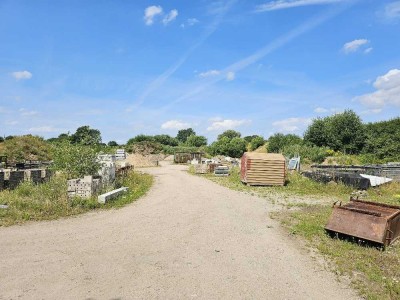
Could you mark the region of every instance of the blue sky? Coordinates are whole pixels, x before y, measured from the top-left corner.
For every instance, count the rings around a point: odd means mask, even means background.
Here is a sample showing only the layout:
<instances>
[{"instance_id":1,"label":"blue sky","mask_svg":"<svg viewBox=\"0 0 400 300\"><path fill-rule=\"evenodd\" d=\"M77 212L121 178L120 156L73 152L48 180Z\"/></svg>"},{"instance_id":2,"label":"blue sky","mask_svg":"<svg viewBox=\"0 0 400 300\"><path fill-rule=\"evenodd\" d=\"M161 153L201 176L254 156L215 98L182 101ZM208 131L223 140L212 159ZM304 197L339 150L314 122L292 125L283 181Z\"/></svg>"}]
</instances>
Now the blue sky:
<instances>
[{"instance_id":1,"label":"blue sky","mask_svg":"<svg viewBox=\"0 0 400 300\"><path fill-rule=\"evenodd\" d=\"M121 143L138 134L168 134L175 136L179 129L190 127L211 141L220 133L227 129L236 129L244 135L259 134L267 137L276 132L302 134L313 118L326 116L351 108L366 122L385 120L400 116L400 1L352 0L290 0L161 1L80 1L0 0L0 135L34 134L50 138L68 131L72 133L80 126L87 125L100 130L104 141L115 140Z\"/></svg>"}]
</instances>

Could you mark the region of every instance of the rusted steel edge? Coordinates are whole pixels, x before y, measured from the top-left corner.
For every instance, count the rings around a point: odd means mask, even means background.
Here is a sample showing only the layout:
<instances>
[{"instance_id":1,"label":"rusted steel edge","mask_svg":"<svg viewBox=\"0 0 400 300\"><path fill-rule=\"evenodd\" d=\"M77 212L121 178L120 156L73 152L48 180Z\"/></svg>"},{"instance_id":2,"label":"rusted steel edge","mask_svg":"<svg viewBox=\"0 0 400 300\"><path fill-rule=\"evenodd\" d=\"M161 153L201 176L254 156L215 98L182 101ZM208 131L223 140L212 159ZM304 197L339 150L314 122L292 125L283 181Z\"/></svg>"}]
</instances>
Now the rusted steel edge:
<instances>
[{"instance_id":1,"label":"rusted steel edge","mask_svg":"<svg viewBox=\"0 0 400 300\"><path fill-rule=\"evenodd\" d=\"M350 197L350 201L358 202L362 203L369 204L377 206L385 207L389 208L398 209L400 210L400 206L395 205L391 205L382 203L369 201L361 200Z\"/></svg>"},{"instance_id":2,"label":"rusted steel edge","mask_svg":"<svg viewBox=\"0 0 400 300\"><path fill-rule=\"evenodd\" d=\"M346 207L344 206L337 206L336 208L340 209L347 210L364 214L373 215L371 216L381 217L382 215L381 213L373 212L372 211L359 209Z\"/></svg>"}]
</instances>

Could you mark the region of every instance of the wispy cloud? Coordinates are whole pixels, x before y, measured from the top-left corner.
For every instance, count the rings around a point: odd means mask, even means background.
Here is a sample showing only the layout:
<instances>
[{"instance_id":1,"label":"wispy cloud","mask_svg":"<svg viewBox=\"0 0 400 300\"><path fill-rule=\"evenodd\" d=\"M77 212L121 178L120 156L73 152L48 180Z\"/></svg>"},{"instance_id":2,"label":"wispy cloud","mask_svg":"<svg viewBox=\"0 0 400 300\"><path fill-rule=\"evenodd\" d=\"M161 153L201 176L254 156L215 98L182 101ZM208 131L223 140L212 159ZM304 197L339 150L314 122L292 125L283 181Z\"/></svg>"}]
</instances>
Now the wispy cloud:
<instances>
[{"instance_id":1,"label":"wispy cloud","mask_svg":"<svg viewBox=\"0 0 400 300\"><path fill-rule=\"evenodd\" d=\"M55 128L52 126L41 126L39 127L32 127L28 129L28 132L37 133L44 133L57 132L61 131L61 129Z\"/></svg>"},{"instance_id":2,"label":"wispy cloud","mask_svg":"<svg viewBox=\"0 0 400 300\"><path fill-rule=\"evenodd\" d=\"M217 76L221 73L220 72L219 70L210 70L203 72L199 73L198 77L205 78L210 77Z\"/></svg>"},{"instance_id":3,"label":"wispy cloud","mask_svg":"<svg viewBox=\"0 0 400 300\"><path fill-rule=\"evenodd\" d=\"M19 108L20 115L23 116L33 116L38 114L38 112L37 111L29 110L24 109L26 108L21 108L20 110Z\"/></svg>"},{"instance_id":4,"label":"wispy cloud","mask_svg":"<svg viewBox=\"0 0 400 300\"><path fill-rule=\"evenodd\" d=\"M190 123L184 122L177 120L171 120L162 124L161 127L163 129L176 129L178 130L188 128L192 125Z\"/></svg>"},{"instance_id":5,"label":"wispy cloud","mask_svg":"<svg viewBox=\"0 0 400 300\"><path fill-rule=\"evenodd\" d=\"M17 71L12 73L11 75L17 80L28 79L32 78L32 73L28 71L24 70L25 71Z\"/></svg>"},{"instance_id":6,"label":"wispy cloud","mask_svg":"<svg viewBox=\"0 0 400 300\"><path fill-rule=\"evenodd\" d=\"M286 119L274 122L272 124L276 129L279 132L290 133L299 131L303 129L313 121L309 118L289 118L287 119Z\"/></svg>"},{"instance_id":7,"label":"wispy cloud","mask_svg":"<svg viewBox=\"0 0 400 300\"><path fill-rule=\"evenodd\" d=\"M224 130L233 129L245 124L250 124L251 122L251 120L247 120L243 119L244 120L223 119L225 120L216 120L213 122L211 124L208 128L207 126L207 131L220 131Z\"/></svg>"},{"instance_id":8,"label":"wispy cloud","mask_svg":"<svg viewBox=\"0 0 400 300\"><path fill-rule=\"evenodd\" d=\"M228 72L227 72L226 76L226 80L229 81L233 81L235 78L235 72L230 71Z\"/></svg>"},{"instance_id":9,"label":"wispy cloud","mask_svg":"<svg viewBox=\"0 0 400 300\"><path fill-rule=\"evenodd\" d=\"M400 69L392 69L385 74L381 76L377 77L373 85L376 90L374 92L355 97L354 101L358 101L362 104L370 108L375 109L380 109L387 105L391 105L400 106Z\"/></svg>"},{"instance_id":10,"label":"wispy cloud","mask_svg":"<svg viewBox=\"0 0 400 300\"><path fill-rule=\"evenodd\" d=\"M178 11L175 9L172 10L164 17L162 22L163 22L164 25L167 25L174 20L175 20L178 15Z\"/></svg>"},{"instance_id":11,"label":"wispy cloud","mask_svg":"<svg viewBox=\"0 0 400 300\"><path fill-rule=\"evenodd\" d=\"M400 18L400 1L395 1L386 5L385 8L384 13L386 18L391 19Z\"/></svg>"},{"instance_id":12,"label":"wispy cloud","mask_svg":"<svg viewBox=\"0 0 400 300\"><path fill-rule=\"evenodd\" d=\"M318 107L314 109L314 112L317 113L325 113L329 111L328 109L322 107Z\"/></svg>"},{"instance_id":13,"label":"wispy cloud","mask_svg":"<svg viewBox=\"0 0 400 300\"><path fill-rule=\"evenodd\" d=\"M157 15L161 15L163 11L162 7L160 6L150 6L146 8L144 12L144 18L145 24L149 26L153 24L154 23L154 19Z\"/></svg>"},{"instance_id":14,"label":"wispy cloud","mask_svg":"<svg viewBox=\"0 0 400 300\"><path fill-rule=\"evenodd\" d=\"M207 29L204 33L174 64L150 83L141 94L135 102L133 106L135 108L139 107L144 102L146 98L160 87L171 76L185 63L189 56L213 34L217 29L219 25L223 18L230 8L237 0L231 0L226 2L223 9L218 13L211 25L207 27ZM127 109L130 110L134 108L130 107Z\"/></svg>"},{"instance_id":15,"label":"wispy cloud","mask_svg":"<svg viewBox=\"0 0 400 300\"><path fill-rule=\"evenodd\" d=\"M355 40L345 43L342 48L342 51L346 54L357 52L362 46L367 44L371 42L367 39L355 39ZM368 51L370 51L373 49L371 48L372 49Z\"/></svg>"},{"instance_id":16,"label":"wispy cloud","mask_svg":"<svg viewBox=\"0 0 400 300\"><path fill-rule=\"evenodd\" d=\"M180 25L183 29L184 28L187 26L190 26L188 27L192 26L197 25L195 24L199 23L199 20L196 18L190 18L188 19L183 23Z\"/></svg>"},{"instance_id":17,"label":"wispy cloud","mask_svg":"<svg viewBox=\"0 0 400 300\"><path fill-rule=\"evenodd\" d=\"M221 74L226 74L229 72L238 72L257 62L269 54L287 44L296 38L302 35L335 16L345 9L343 6L342 8L325 13L307 21L278 38L269 43L265 46L252 54L230 65L223 70L220 70ZM185 94L163 107L163 109L167 109L181 102L186 100L203 91L211 85L227 78L225 77L217 76L212 80L208 81L195 87L189 92Z\"/></svg>"},{"instance_id":18,"label":"wispy cloud","mask_svg":"<svg viewBox=\"0 0 400 300\"><path fill-rule=\"evenodd\" d=\"M286 9L304 6L319 5L324 5L342 2L347 1L345 0L279 0L275 1L271 1L267 3L256 6L256 12L261 12L277 10Z\"/></svg>"},{"instance_id":19,"label":"wispy cloud","mask_svg":"<svg viewBox=\"0 0 400 300\"><path fill-rule=\"evenodd\" d=\"M368 54L372 52L373 48L371 47L367 48L364 50L365 55L366 54Z\"/></svg>"}]
</instances>

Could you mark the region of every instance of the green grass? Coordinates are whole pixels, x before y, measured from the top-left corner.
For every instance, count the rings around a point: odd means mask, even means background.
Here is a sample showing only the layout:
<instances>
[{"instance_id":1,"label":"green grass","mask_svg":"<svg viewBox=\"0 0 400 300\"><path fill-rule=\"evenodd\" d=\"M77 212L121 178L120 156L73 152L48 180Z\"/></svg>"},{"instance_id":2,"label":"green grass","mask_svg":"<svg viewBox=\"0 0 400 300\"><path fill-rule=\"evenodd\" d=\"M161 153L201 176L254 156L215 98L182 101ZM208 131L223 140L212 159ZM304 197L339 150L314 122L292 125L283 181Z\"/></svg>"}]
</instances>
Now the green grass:
<instances>
[{"instance_id":1,"label":"green grass","mask_svg":"<svg viewBox=\"0 0 400 300\"><path fill-rule=\"evenodd\" d=\"M96 197L92 197L88 199L84 199L77 197L69 199L67 195L67 182L65 176L57 176L52 178L49 182L39 185L35 185L30 182L25 182L20 185L13 191L7 190L0 192L0 204L4 204L8 205L8 209L0 209L0 226L7 226L22 223L26 221L33 220L37 221L42 220L49 220L67 216L74 215L86 212L90 210L107 208L118 207L128 204L144 195L150 188L153 182L153 178L151 175L131 172L127 177L118 181L116 186L128 186L128 192L106 204L99 204Z\"/></svg>"},{"instance_id":2,"label":"green grass","mask_svg":"<svg viewBox=\"0 0 400 300\"><path fill-rule=\"evenodd\" d=\"M332 198L333 197L337 197L343 200L348 199L349 194L352 192L352 189L342 184L332 185L327 185L313 181L297 173L288 174L285 186L247 186L241 182L240 177L239 168L235 167L230 172L231 175L226 177L217 177L212 174L200 175L228 188L239 191L246 192L263 197L269 197L277 194L284 195L288 197L292 195L305 196L320 196Z\"/></svg>"},{"instance_id":3,"label":"green grass","mask_svg":"<svg viewBox=\"0 0 400 300\"><path fill-rule=\"evenodd\" d=\"M400 260L400 243L398 242L389 247L385 251L369 246L361 246L354 242L332 238L325 233L324 227L332 211L331 207L319 205L313 205L293 211L282 211L274 213L272 216L280 220L284 227L288 229L291 234L300 236L308 241L309 246L318 249L320 253L328 257L330 261L334 262L333 269L337 274L349 276L354 287L359 291L361 295L368 299L400 299L400 274L399 270Z\"/></svg>"},{"instance_id":4,"label":"green grass","mask_svg":"<svg viewBox=\"0 0 400 300\"><path fill-rule=\"evenodd\" d=\"M332 270L339 275L348 275L353 285L361 295L368 299L400 299L400 242L395 243L383 251L373 247L360 246L356 243L332 238L325 233L324 227L332 211L331 205L324 205L312 200L327 197L334 200L348 201L353 189L342 184L330 185L315 182L296 173L288 174L286 186L280 187L253 187L244 185L240 180L238 168L234 168L229 177L216 177L210 174L206 175L200 175L228 188L239 191L245 192L265 198L274 203L274 199L285 198L285 209L275 212L271 216L280 220L284 227L291 233L307 241L309 247L315 248L332 262ZM369 189L367 200L391 204L400 205L400 183L391 183L378 187ZM311 200L306 202L299 202L293 201L298 196Z\"/></svg>"}]
</instances>

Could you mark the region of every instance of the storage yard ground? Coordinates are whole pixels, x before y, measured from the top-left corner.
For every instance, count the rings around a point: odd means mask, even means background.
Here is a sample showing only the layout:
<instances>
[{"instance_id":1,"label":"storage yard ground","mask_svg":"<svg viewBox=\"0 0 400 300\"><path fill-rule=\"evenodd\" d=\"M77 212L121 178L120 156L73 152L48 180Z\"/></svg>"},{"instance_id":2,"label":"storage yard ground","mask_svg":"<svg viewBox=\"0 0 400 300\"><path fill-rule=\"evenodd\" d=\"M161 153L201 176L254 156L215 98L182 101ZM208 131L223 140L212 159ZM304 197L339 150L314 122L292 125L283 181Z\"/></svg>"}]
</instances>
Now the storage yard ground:
<instances>
[{"instance_id":1,"label":"storage yard ground","mask_svg":"<svg viewBox=\"0 0 400 300\"><path fill-rule=\"evenodd\" d=\"M157 168L147 168L146 172L155 175L155 183L149 194L138 201L119 210L98 211L73 218L0 228L0 267L0 299L221 299L357 299L356 293L343 282L338 282L333 274L301 248L295 240L280 228L279 223L268 216L277 207L264 199L224 188L206 179L188 174L183 166L170 165Z\"/></svg>"}]
</instances>

